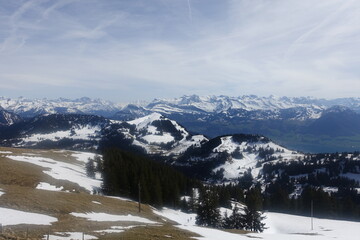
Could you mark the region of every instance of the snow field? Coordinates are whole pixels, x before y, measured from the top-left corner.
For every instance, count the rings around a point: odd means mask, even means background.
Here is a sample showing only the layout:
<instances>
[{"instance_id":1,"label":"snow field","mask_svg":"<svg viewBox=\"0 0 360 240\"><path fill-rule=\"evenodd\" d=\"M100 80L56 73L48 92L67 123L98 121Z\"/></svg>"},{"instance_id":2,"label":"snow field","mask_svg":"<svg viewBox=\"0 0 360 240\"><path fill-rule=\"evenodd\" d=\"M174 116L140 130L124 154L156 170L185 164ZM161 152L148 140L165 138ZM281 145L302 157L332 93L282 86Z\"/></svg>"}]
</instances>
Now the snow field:
<instances>
[{"instance_id":1,"label":"snow field","mask_svg":"<svg viewBox=\"0 0 360 240\"><path fill-rule=\"evenodd\" d=\"M72 164L54 160L49 158L29 156L19 156L7 155L6 157L13 160L31 163L47 169L42 171L55 179L66 180L77 184L82 187L91 192L95 189L100 188L102 181L99 179L92 179L87 177L85 168L83 164ZM44 187L52 188L48 184Z\"/></svg>"},{"instance_id":2,"label":"snow field","mask_svg":"<svg viewBox=\"0 0 360 240\"><path fill-rule=\"evenodd\" d=\"M22 139L23 141L19 144L22 145L28 143L36 142L41 141L47 140L56 141L59 139L66 138L77 140L87 140L93 138L97 138L99 137L99 133L101 129L99 126L93 126L88 125L77 128L75 128L73 134L71 130L52 132L54 133L42 134L34 134Z\"/></svg>"},{"instance_id":3,"label":"snow field","mask_svg":"<svg viewBox=\"0 0 360 240\"><path fill-rule=\"evenodd\" d=\"M274 213L266 213L266 217L265 221L267 229L261 234L250 234L254 236L259 235L265 240L286 239L314 239L318 240L327 239L356 240L360 234L360 222L356 222L335 220L314 218L313 223L314 229L311 231L311 217L306 217L286 214Z\"/></svg>"},{"instance_id":4,"label":"snow field","mask_svg":"<svg viewBox=\"0 0 360 240\"><path fill-rule=\"evenodd\" d=\"M4 226L11 225L26 224L47 225L51 225L52 222L56 222L58 218L56 218L42 214L40 214L28 212L5 208L0 207L0 223Z\"/></svg>"},{"instance_id":5,"label":"snow field","mask_svg":"<svg viewBox=\"0 0 360 240\"><path fill-rule=\"evenodd\" d=\"M87 219L91 221L105 222L110 221L114 222L121 221L132 222L136 222L148 224L157 224L159 223L141 217L129 215L116 215L104 213L96 213L92 212L90 213L69 213L74 216Z\"/></svg>"},{"instance_id":6,"label":"snow field","mask_svg":"<svg viewBox=\"0 0 360 240\"><path fill-rule=\"evenodd\" d=\"M79 232L57 232L56 235L49 235L49 240L70 240L79 239L83 239L83 233ZM99 239L96 237L91 235L85 234L84 235L84 239L88 240L95 239ZM43 238L44 240L47 239L47 236L44 236Z\"/></svg>"},{"instance_id":7,"label":"snow field","mask_svg":"<svg viewBox=\"0 0 360 240\"><path fill-rule=\"evenodd\" d=\"M195 237L195 239L203 240L217 240L221 239L232 240L255 238L267 240L328 240L332 239L351 240L357 240L360 234L360 222L341 221L337 220L322 219L314 218L314 230L311 230L311 220L309 217L305 217L293 215L268 212L264 221L266 225L267 229L262 233L236 234L230 233L217 229L213 229L196 226L195 223L196 214L189 214L170 209L165 208L160 211L154 210L154 213L158 215L169 219L178 223L177 227L196 233L203 237ZM220 209L223 214L227 211L229 215L229 209Z\"/></svg>"},{"instance_id":8,"label":"snow field","mask_svg":"<svg viewBox=\"0 0 360 240\"><path fill-rule=\"evenodd\" d=\"M258 155L254 153L250 153L246 151L247 147L255 148L257 150L261 148L266 149L271 148L275 150L277 149L282 152L276 152L271 155L279 159L271 161L274 162L281 160L284 161L291 161L303 156L303 155L286 149L272 142L264 143L260 142L252 143L243 142L239 144L233 140L232 136L226 136L221 138L221 144L215 148L214 148L213 152L226 152L231 154L238 148L239 148L244 158L240 159L232 158L232 160L226 162L222 165L214 169L213 172L215 172L221 169L224 169L224 178L229 180L236 179L243 174L249 169L251 169L251 174L255 179L259 174L262 167L256 167L256 165L260 159Z\"/></svg>"},{"instance_id":9,"label":"snow field","mask_svg":"<svg viewBox=\"0 0 360 240\"><path fill-rule=\"evenodd\" d=\"M63 187L57 187L48 183L44 182L40 182L37 186L36 189L38 189L50 191L62 191L63 189Z\"/></svg>"},{"instance_id":10,"label":"snow field","mask_svg":"<svg viewBox=\"0 0 360 240\"><path fill-rule=\"evenodd\" d=\"M126 230L136 227L143 226L147 226L145 225L139 225L135 226L125 226L127 227L121 226L113 226L109 229L101 230L93 231L95 232L104 234L107 233L120 233L125 231Z\"/></svg>"},{"instance_id":11,"label":"snow field","mask_svg":"<svg viewBox=\"0 0 360 240\"><path fill-rule=\"evenodd\" d=\"M153 113L147 116L130 121L127 122L132 125L136 125L136 129L139 130L146 128L154 121L156 120L160 120L163 116L161 114L157 113Z\"/></svg>"},{"instance_id":12,"label":"snow field","mask_svg":"<svg viewBox=\"0 0 360 240\"><path fill-rule=\"evenodd\" d=\"M12 154L12 152L10 151L0 151L0 154Z\"/></svg>"},{"instance_id":13,"label":"snow field","mask_svg":"<svg viewBox=\"0 0 360 240\"><path fill-rule=\"evenodd\" d=\"M174 141L174 137L171 134L167 133L163 133L163 135L153 135L153 134L142 137L142 139L146 140L149 143L158 143L156 144L164 143L168 143Z\"/></svg>"},{"instance_id":14,"label":"snow field","mask_svg":"<svg viewBox=\"0 0 360 240\"><path fill-rule=\"evenodd\" d=\"M77 158L75 159L81 162L87 163L89 159L90 157L90 159L94 159L97 154L88 152L75 152L70 155L75 158Z\"/></svg>"}]
</instances>

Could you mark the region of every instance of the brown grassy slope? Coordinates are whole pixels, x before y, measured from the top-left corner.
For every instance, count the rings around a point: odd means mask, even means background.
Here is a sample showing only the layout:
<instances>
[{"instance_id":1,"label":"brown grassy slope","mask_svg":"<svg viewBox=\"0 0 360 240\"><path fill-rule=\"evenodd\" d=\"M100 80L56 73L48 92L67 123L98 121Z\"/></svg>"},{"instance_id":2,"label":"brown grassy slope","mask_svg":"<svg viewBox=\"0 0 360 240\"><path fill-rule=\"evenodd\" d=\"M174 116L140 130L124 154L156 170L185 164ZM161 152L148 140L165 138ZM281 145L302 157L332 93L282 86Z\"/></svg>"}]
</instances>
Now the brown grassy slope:
<instances>
[{"instance_id":1,"label":"brown grassy slope","mask_svg":"<svg viewBox=\"0 0 360 240\"><path fill-rule=\"evenodd\" d=\"M4 227L8 238L14 237L19 239L25 238L28 230L28 237L36 239L41 238L49 232L53 233L58 232L84 232L96 236L100 239L169 239L168 236L172 236L172 239L188 239L196 235L177 228L172 224L164 221L159 217L153 213L150 207L146 205L142 205L142 212L138 214L138 206L136 202L122 200L96 195L91 195L84 189L75 184L68 181L54 179L42 172L44 168L29 163L13 161L5 157L8 155L17 155L32 154L70 163L76 161L71 155L71 152L65 151L36 150L5 148L0 148L0 151L9 151L13 154L5 153L0 153L0 188L6 193L0 197L0 207L5 207L30 212L39 213L55 217L59 220L50 226L21 225ZM131 215L143 217L158 223L154 225L132 222L95 222L69 215L73 212L81 213L94 212L123 215ZM76 189L76 192L55 192L35 189L40 182L47 182L53 185L60 186L65 186L65 190L69 190ZM108 229L112 226L138 226L121 233L103 234L93 232L96 230L101 230ZM100 202L101 204L92 203L93 201ZM3 234L0 239L6 239Z\"/></svg>"}]
</instances>

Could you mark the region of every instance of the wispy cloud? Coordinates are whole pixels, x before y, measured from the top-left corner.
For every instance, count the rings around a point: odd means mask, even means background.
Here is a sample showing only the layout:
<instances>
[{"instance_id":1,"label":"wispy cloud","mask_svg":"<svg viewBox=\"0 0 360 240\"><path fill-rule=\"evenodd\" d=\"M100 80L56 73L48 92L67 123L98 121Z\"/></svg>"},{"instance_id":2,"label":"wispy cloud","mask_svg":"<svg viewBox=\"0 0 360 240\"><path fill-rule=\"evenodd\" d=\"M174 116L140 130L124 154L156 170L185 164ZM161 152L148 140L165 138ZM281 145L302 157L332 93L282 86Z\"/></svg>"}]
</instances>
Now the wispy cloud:
<instances>
[{"instance_id":1,"label":"wispy cloud","mask_svg":"<svg viewBox=\"0 0 360 240\"><path fill-rule=\"evenodd\" d=\"M25 88L48 87L48 94L62 95L50 89L74 87L73 94L110 98L112 100L126 101L145 97L171 97L187 93L236 95L253 93L263 95L313 95L322 97L357 96L359 91L360 35L359 1L345 1L338 0L316 1L278 0L274 1L254 0L212 0L136 1L61 0L56 1L32 0L0 3L0 36L0 73L1 96L10 88L9 81L13 81L21 96ZM82 86L88 93L81 92ZM106 90L113 94L105 94Z\"/></svg>"},{"instance_id":2,"label":"wispy cloud","mask_svg":"<svg viewBox=\"0 0 360 240\"><path fill-rule=\"evenodd\" d=\"M65 33L64 38L75 39L98 39L103 37L107 35L106 31L106 28L112 25L117 22L120 18L119 16L116 16L108 20L100 22L96 27L89 29L88 29L81 25L81 29L75 30L70 30L69 32Z\"/></svg>"}]
</instances>

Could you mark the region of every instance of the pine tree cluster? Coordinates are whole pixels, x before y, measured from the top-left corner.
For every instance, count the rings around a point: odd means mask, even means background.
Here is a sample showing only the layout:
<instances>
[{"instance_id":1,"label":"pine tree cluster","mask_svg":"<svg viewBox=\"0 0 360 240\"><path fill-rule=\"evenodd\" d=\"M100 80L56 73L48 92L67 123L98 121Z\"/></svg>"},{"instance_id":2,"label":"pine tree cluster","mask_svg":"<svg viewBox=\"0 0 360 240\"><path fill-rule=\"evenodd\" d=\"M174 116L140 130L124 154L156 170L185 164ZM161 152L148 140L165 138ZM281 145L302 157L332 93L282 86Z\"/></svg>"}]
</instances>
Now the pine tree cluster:
<instances>
[{"instance_id":1,"label":"pine tree cluster","mask_svg":"<svg viewBox=\"0 0 360 240\"><path fill-rule=\"evenodd\" d=\"M110 195L124 196L132 199L137 200L139 196L139 185L141 190L141 201L156 206L168 206L175 207L179 206L181 195L185 195L190 192L192 188L200 184L199 182L186 177L181 173L168 166L155 162L144 157L135 155L131 153L112 148L113 149L108 149L103 152L103 167L102 171L103 177L103 186L102 188L104 193Z\"/></svg>"},{"instance_id":2,"label":"pine tree cluster","mask_svg":"<svg viewBox=\"0 0 360 240\"><path fill-rule=\"evenodd\" d=\"M229 217L226 213L224 217L221 216L219 208L219 192L218 190L223 188L204 188L201 189L199 198L197 206L197 211L196 224L199 225L209 227L231 229L239 229L251 231L256 232L262 232L266 225L262 222L264 218L259 210L260 210L261 206L261 192L256 188L249 190L247 194L245 199L247 206L243 205L242 213L236 203L232 209L232 213Z\"/></svg>"}]
</instances>

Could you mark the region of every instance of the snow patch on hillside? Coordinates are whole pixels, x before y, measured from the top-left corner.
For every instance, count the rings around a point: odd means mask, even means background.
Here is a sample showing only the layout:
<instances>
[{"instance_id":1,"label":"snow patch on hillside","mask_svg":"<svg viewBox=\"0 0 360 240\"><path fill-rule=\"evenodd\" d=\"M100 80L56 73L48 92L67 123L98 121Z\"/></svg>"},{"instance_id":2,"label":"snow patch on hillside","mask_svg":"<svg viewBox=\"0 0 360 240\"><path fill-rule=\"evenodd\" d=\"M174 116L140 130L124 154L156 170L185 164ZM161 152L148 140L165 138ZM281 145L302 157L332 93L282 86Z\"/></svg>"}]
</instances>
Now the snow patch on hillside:
<instances>
[{"instance_id":1,"label":"snow patch on hillside","mask_svg":"<svg viewBox=\"0 0 360 240\"><path fill-rule=\"evenodd\" d=\"M311 221L310 217L306 217L286 214L274 213L270 212L266 213L265 226L267 229L262 233L236 234L230 233L217 229L201 227L195 225L196 215L184 213L180 211L165 208L160 211L155 210L154 213L158 215L169 219L178 223L177 227L196 233L203 237L194 237L195 239L204 240L217 240L221 239L232 240L247 239L251 238L267 240L315 240L328 240L332 239L351 240L357 239L360 234L360 222L342 221L336 220L322 219L314 218L314 230L311 230Z\"/></svg>"},{"instance_id":2,"label":"snow patch on hillside","mask_svg":"<svg viewBox=\"0 0 360 240\"><path fill-rule=\"evenodd\" d=\"M49 235L49 240L66 240L83 239L91 240L94 239L99 239L96 237L91 235L85 234L81 232L57 232L53 235ZM44 239L47 239L47 236L45 236Z\"/></svg>"},{"instance_id":3,"label":"snow patch on hillside","mask_svg":"<svg viewBox=\"0 0 360 240\"><path fill-rule=\"evenodd\" d=\"M25 156L17 156L9 155L5 157L13 160L25 162L37 165L46 168L43 172L54 178L54 179L67 180L74 183L79 185L79 186L84 188L90 192L93 192L94 189L99 189L102 183L101 179L94 179L87 177L85 168L85 164L72 164L54 160L50 158L39 157Z\"/></svg>"},{"instance_id":4,"label":"snow patch on hillside","mask_svg":"<svg viewBox=\"0 0 360 240\"><path fill-rule=\"evenodd\" d=\"M51 225L52 222L56 222L58 218L56 218L42 214L33 213L29 212L22 211L6 208L0 207L0 222L3 226L12 225L24 224L43 225Z\"/></svg>"},{"instance_id":5,"label":"snow patch on hillside","mask_svg":"<svg viewBox=\"0 0 360 240\"><path fill-rule=\"evenodd\" d=\"M136 222L148 224L156 224L158 223L141 217L129 215L116 215L104 213L98 213L92 212L90 213L69 213L72 215L76 217L85 218L91 221L106 222L110 221L112 222L121 221L132 222Z\"/></svg>"},{"instance_id":6,"label":"snow patch on hillside","mask_svg":"<svg viewBox=\"0 0 360 240\"><path fill-rule=\"evenodd\" d=\"M136 129L139 130L143 129L149 126L153 121L160 120L165 117L158 113L153 113L147 116L130 121L127 122L132 125L136 125Z\"/></svg>"},{"instance_id":7,"label":"snow patch on hillside","mask_svg":"<svg viewBox=\"0 0 360 240\"><path fill-rule=\"evenodd\" d=\"M97 154L88 152L75 152L70 155L73 156L77 160L81 162L87 163L89 160L90 159L94 159Z\"/></svg>"},{"instance_id":8,"label":"snow patch on hillside","mask_svg":"<svg viewBox=\"0 0 360 240\"><path fill-rule=\"evenodd\" d=\"M0 151L0 154L12 154L12 152L10 151Z\"/></svg>"},{"instance_id":9,"label":"snow patch on hillside","mask_svg":"<svg viewBox=\"0 0 360 240\"><path fill-rule=\"evenodd\" d=\"M100 138L99 134L101 130L100 126L96 126L86 125L80 127L69 130L61 131L57 131L52 133L42 134L34 134L26 137L22 139L22 141L19 145L24 145L33 143L37 143L40 141L50 140L51 141L57 141L64 138L76 140L87 140L91 139L96 140L100 140Z\"/></svg>"},{"instance_id":10,"label":"snow patch on hillside","mask_svg":"<svg viewBox=\"0 0 360 240\"><path fill-rule=\"evenodd\" d=\"M174 141L174 137L171 134L167 133L163 133L163 135L147 135L141 138L143 139L149 143L156 143L160 144L161 143L166 143L164 144Z\"/></svg>"},{"instance_id":11,"label":"snow patch on hillside","mask_svg":"<svg viewBox=\"0 0 360 240\"><path fill-rule=\"evenodd\" d=\"M63 187L58 187L45 182L40 182L36 187L36 189L51 191L62 191L63 189Z\"/></svg>"},{"instance_id":12,"label":"snow patch on hillside","mask_svg":"<svg viewBox=\"0 0 360 240\"><path fill-rule=\"evenodd\" d=\"M164 117L158 113L152 113L150 115L126 122L129 124L135 126L136 133L130 135L130 131L126 131L126 136L130 139L134 139L132 144L139 146L145 150L149 154L160 154L165 156L174 155L178 155L186 151L189 147L194 146L198 147L204 141L208 141L203 135L192 136L188 133L186 129L179 125L177 122ZM173 132L167 132L165 128L162 130L161 123L163 122L160 122L160 126L155 125L155 121L167 121L164 126L168 126L169 121L174 129L170 130ZM121 131L125 132L125 129Z\"/></svg>"},{"instance_id":13,"label":"snow patch on hillside","mask_svg":"<svg viewBox=\"0 0 360 240\"><path fill-rule=\"evenodd\" d=\"M213 170L214 173L223 169L223 174L225 178L229 180L236 179L241 176L250 169L252 175L255 179L258 176L262 168L262 164L258 165L259 161L265 160L259 155L261 151L268 151L272 150L273 152L270 157L275 158L266 162L291 161L298 159L296 158L303 157L303 154L298 153L294 151L289 150L270 141L259 141L263 139L261 136L257 142L250 142L244 141L239 143L234 140L232 136L226 136L221 138L221 143L215 148L213 150L214 153L222 152L226 152L231 155L237 151L241 153L242 157L235 157L231 156L229 160L224 163Z\"/></svg>"}]
</instances>

